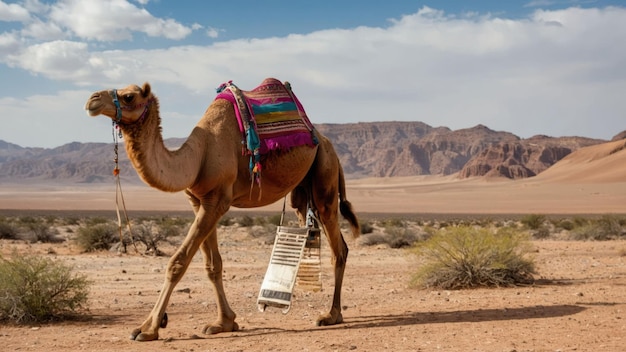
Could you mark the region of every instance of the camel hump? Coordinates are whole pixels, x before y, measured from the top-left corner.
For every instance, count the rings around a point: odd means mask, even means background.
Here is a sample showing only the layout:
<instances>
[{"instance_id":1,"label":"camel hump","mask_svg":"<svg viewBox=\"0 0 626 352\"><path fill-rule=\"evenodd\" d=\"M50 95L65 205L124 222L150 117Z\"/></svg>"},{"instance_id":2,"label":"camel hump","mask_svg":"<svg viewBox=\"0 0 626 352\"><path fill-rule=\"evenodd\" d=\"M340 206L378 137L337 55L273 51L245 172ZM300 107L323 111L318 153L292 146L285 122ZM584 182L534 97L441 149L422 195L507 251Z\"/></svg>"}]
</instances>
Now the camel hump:
<instances>
[{"instance_id":1,"label":"camel hump","mask_svg":"<svg viewBox=\"0 0 626 352\"><path fill-rule=\"evenodd\" d=\"M260 86L269 85L283 85L283 83L279 80L275 78L270 78L272 77L264 79L261 83Z\"/></svg>"}]
</instances>

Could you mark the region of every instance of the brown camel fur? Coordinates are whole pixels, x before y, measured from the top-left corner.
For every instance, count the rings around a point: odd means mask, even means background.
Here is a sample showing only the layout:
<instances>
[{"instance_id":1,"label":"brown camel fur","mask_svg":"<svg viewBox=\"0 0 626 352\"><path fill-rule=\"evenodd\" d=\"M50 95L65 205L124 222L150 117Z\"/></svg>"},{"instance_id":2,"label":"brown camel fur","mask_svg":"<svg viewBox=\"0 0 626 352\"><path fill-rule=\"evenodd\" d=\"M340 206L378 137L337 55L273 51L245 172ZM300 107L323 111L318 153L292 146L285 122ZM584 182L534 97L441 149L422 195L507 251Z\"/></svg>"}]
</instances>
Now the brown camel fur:
<instances>
[{"instance_id":1,"label":"brown camel fur","mask_svg":"<svg viewBox=\"0 0 626 352\"><path fill-rule=\"evenodd\" d=\"M128 156L143 181L155 188L169 192L185 191L195 214L195 219L184 241L169 261L163 287L153 309L141 326L132 332L131 339L145 341L158 339L159 328L167 324L166 306L175 286L181 279L198 249L202 250L206 270L215 292L217 303L217 320L203 328L205 334L236 331L239 327L235 320L236 315L228 304L222 283L222 261L218 248L216 229L217 222L231 207L248 208L271 204L291 193L291 203L302 222L310 195L333 255L335 284L332 306L329 312L320 316L315 323L319 326L342 323L340 296L348 249L340 230L338 212L348 220L354 237L359 235L359 224L346 197L344 175L337 156L329 140L314 130L319 143L316 147L300 146L287 151L272 151L262 158L263 169L260 193L257 185L251 190L249 158L242 155L241 137L233 105L226 100L218 99L212 102L183 145L178 150L168 150L164 145L160 126L159 103L146 82L142 87L133 85L117 90L105 90L93 93L84 106L90 116L103 115L118 121L125 143ZM116 93L121 108L117 109L114 100Z\"/></svg>"}]
</instances>

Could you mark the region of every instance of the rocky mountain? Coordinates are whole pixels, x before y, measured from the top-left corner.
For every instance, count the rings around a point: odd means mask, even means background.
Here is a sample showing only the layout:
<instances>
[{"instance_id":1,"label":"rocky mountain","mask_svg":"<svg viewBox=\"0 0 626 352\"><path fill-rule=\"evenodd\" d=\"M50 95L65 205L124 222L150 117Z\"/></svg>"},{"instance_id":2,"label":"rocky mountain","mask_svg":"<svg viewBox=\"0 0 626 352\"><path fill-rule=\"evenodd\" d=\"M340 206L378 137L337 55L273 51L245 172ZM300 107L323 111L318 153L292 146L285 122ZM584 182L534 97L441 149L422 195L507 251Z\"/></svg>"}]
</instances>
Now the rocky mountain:
<instances>
[{"instance_id":1,"label":"rocky mountain","mask_svg":"<svg viewBox=\"0 0 626 352\"><path fill-rule=\"evenodd\" d=\"M365 176L384 177L422 175L449 175L458 173L461 178L480 176L501 176L509 178L520 178L534 176L547 168L573 151L586 146L602 143L607 141L580 137L557 137L537 136L527 139L522 139L512 133L492 130L482 124L468 129L453 130L443 127L435 128L420 122L380 122L378 123L330 124L317 126L334 144L346 173L352 177Z\"/></svg>"},{"instance_id":2,"label":"rocky mountain","mask_svg":"<svg viewBox=\"0 0 626 352\"><path fill-rule=\"evenodd\" d=\"M522 178L536 175L577 149L607 141L580 137L559 137L537 136L527 139L522 139L512 133L492 130L482 125L466 129L454 130L444 127L433 127L421 122L372 122L374 123L319 124L315 127L333 142L348 178L367 177L385 177L423 175L449 175L458 173L459 177L492 176L512 178ZM71 143L55 148L26 148L0 140L0 182L23 182L27 181L87 183L110 182L114 163L114 145L105 143ZM140 182L126 155L123 145L119 146L119 161L122 177L128 182ZM166 140L168 148L176 148L184 142L183 137Z\"/></svg>"}]
</instances>

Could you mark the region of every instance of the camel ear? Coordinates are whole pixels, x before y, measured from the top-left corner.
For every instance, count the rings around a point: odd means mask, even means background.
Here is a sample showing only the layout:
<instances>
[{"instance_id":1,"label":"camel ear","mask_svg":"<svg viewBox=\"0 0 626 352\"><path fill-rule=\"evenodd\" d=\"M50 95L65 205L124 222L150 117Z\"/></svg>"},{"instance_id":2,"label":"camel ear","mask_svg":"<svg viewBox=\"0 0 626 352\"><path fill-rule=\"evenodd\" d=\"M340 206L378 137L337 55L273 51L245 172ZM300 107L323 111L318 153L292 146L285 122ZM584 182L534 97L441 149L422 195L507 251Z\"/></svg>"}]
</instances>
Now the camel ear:
<instances>
[{"instance_id":1,"label":"camel ear","mask_svg":"<svg viewBox=\"0 0 626 352\"><path fill-rule=\"evenodd\" d=\"M151 87L149 83L145 82L143 85L142 90L142 94L144 98L149 96L151 92Z\"/></svg>"}]
</instances>

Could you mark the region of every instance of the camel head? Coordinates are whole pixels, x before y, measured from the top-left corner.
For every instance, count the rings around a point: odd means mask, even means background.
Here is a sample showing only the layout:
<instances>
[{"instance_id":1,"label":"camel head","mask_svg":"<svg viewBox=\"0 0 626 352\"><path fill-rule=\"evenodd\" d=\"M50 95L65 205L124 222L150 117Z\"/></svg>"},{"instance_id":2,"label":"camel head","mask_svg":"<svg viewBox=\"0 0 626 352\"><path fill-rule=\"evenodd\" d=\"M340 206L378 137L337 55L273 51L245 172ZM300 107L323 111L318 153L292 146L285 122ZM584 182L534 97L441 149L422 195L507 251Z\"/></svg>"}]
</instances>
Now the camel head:
<instances>
[{"instance_id":1,"label":"camel head","mask_svg":"<svg viewBox=\"0 0 626 352\"><path fill-rule=\"evenodd\" d=\"M154 97L151 93L151 88L148 83L144 83L142 87L135 85L130 85L125 88L99 91L92 94L86 103L85 108L90 116L104 115L107 116L117 123L126 125L133 124L142 120L145 116L151 103L154 101Z\"/></svg>"}]
</instances>

